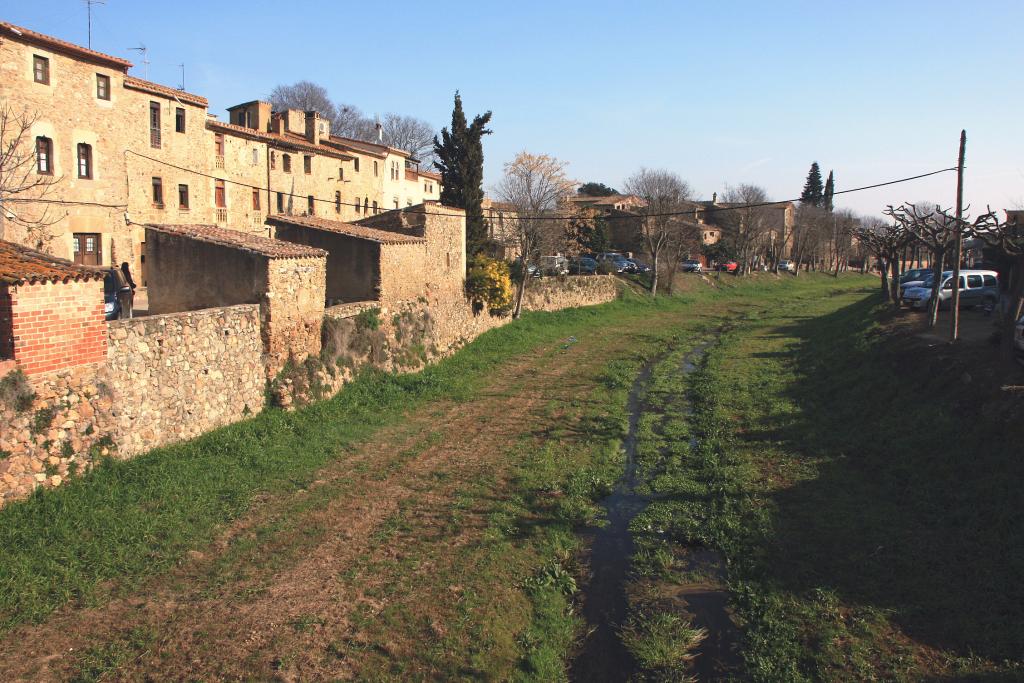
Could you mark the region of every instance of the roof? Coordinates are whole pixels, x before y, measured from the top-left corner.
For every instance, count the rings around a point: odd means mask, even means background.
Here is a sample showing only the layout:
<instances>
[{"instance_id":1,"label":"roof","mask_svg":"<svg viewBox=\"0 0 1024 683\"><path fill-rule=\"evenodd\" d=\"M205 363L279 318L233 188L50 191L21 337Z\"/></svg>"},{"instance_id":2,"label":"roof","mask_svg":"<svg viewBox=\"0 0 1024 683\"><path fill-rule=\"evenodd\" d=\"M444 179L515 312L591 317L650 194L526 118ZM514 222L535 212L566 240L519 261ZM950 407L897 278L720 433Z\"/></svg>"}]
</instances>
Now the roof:
<instances>
[{"instance_id":1,"label":"roof","mask_svg":"<svg viewBox=\"0 0 1024 683\"><path fill-rule=\"evenodd\" d=\"M162 233L206 243L236 249L269 258L305 258L326 256L327 252L323 250L212 225L190 224L147 224L145 227Z\"/></svg>"},{"instance_id":2,"label":"roof","mask_svg":"<svg viewBox=\"0 0 1024 683\"><path fill-rule=\"evenodd\" d=\"M635 195L631 195L613 194L614 195L602 196L578 195L569 197L569 201L573 203L585 203L591 205L613 205L621 203L643 204L643 200Z\"/></svg>"},{"instance_id":3,"label":"roof","mask_svg":"<svg viewBox=\"0 0 1024 683\"><path fill-rule=\"evenodd\" d=\"M180 101L198 106L207 107L208 103L207 99L198 95L134 77L130 76L125 76L124 81L125 87L176 99Z\"/></svg>"},{"instance_id":4,"label":"roof","mask_svg":"<svg viewBox=\"0 0 1024 683\"><path fill-rule=\"evenodd\" d=\"M9 284L17 284L43 282L52 282L83 281L103 278L105 270L80 266L64 259L58 258L11 242L0 240L0 283Z\"/></svg>"},{"instance_id":5,"label":"roof","mask_svg":"<svg viewBox=\"0 0 1024 683\"><path fill-rule=\"evenodd\" d=\"M442 180L441 174L437 172L421 170L418 170L419 175L432 179L438 182Z\"/></svg>"},{"instance_id":6,"label":"roof","mask_svg":"<svg viewBox=\"0 0 1024 683\"><path fill-rule=\"evenodd\" d=\"M426 242L425 238L392 231L355 224L308 216L278 215L269 215L266 222L276 225L280 224L307 228L325 231L383 244L422 244Z\"/></svg>"},{"instance_id":7,"label":"roof","mask_svg":"<svg viewBox=\"0 0 1024 683\"><path fill-rule=\"evenodd\" d=\"M125 72L133 65L126 60L93 50L44 34L40 33L5 22L0 22L0 26L5 30L0 35L12 33L23 41L46 47L52 50L85 60L113 67Z\"/></svg>"},{"instance_id":8,"label":"roof","mask_svg":"<svg viewBox=\"0 0 1024 683\"><path fill-rule=\"evenodd\" d=\"M276 133L262 131L216 120L207 119L207 128L214 130L219 130L229 134L237 135L281 146L285 146L329 156L345 160L353 158L336 149L322 145L314 145L303 138L296 135L290 135L286 137Z\"/></svg>"}]
</instances>

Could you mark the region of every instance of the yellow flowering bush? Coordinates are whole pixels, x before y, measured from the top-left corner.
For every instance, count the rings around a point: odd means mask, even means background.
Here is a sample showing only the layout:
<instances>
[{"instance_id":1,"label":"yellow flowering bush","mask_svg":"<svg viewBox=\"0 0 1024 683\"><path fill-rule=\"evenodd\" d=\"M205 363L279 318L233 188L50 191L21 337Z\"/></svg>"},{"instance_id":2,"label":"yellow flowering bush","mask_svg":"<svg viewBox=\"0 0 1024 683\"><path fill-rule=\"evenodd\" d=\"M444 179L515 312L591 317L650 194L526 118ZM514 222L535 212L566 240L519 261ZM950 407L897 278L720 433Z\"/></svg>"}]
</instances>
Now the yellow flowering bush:
<instances>
[{"instance_id":1,"label":"yellow flowering bush","mask_svg":"<svg viewBox=\"0 0 1024 683\"><path fill-rule=\"evenodd\" d=\"M471 259L467 276L466 285L467 295L476 307L486 304L491 312L500 313L510 309L513 299L513 289L508 264L501 260L490 258L482 254L478 254Z\"/></svg>"}]
</instances>

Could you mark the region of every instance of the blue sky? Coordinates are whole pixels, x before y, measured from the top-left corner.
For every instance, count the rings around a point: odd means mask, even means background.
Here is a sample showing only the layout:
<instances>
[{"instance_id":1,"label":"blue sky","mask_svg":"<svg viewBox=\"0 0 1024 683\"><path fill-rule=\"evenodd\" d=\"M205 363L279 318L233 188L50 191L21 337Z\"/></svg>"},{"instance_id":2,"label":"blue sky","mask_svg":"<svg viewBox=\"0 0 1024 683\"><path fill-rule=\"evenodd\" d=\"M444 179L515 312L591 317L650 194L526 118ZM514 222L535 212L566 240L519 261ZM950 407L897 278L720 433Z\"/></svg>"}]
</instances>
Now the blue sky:
<instances>
[{"instance_id":1,"label":"blue sky","mask_svg":"<svg viewBox=\"0 0 1024 683\"><path fill-rule=\"evenodd\" d=\"M149 49L149 79L171 85L180 84L180 63L186 63L186 89L208 97L211 111L223 117L225 107L266 95L275 84L307 79L322 83L338 101L354 104L369 114L394 111L422 117L439 128L449 123L453 91L460 89L468 113L493 110L493 134L485 140L485 186L493 185L506 162L522 149L568 160L571 177L617 185L641 166L667 168L681 174L703 198L731 183L749 182L764 186L775 200L798 195L811 160L837 172L837 190L954 166L960 128L968 129L966 196L974 208L1024 205L1024 135L1022 131L1024 47L1015 35L1024 23L1024 3L1019 0L964 2L601 2L362 2L221 2L108 0L94 9L93 48L139 62L132 74L144 76L138 54L127 49L143 42ZM5 1L1 19L78 43L86 43L86 15L83 0ZM886 203L924 199L953 204L956 177L945 174L905 185L843 196L837 204L876 215Z\"/></svg>"}]
</instances>

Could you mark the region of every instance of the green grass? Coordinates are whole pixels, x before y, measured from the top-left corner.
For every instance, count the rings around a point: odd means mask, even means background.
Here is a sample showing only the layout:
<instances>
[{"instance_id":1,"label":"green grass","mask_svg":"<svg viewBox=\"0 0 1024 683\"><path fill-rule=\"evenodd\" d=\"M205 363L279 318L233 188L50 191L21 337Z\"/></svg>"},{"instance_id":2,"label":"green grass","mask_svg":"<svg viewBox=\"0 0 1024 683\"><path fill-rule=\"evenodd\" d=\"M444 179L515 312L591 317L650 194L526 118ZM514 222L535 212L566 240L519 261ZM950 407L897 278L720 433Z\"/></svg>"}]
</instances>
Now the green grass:
<instances>
[{"instance_id":1,"label":"green grass","mask_svg":"<svg viewBox=\"0 0 1024 683\"><path fill-rule=\"evenodd\" d=\"M672 356L656 369L651 389L655 412L642 426L640 454L649 489L661 496L633 523L638 535L637 574L672 578L672 547L712 547L727 558L729 585L744 631L747 674L758 681L917 680L925 676L1013 681L1024 672L1019 644L1024 641L1024 519L1019 502L1024 466L1020 457L1024 428L1020 403L998 391L998 383L964 380L972 361L969 354L957 357L882 333L878 321L888 314L869 297L853 293L786 303L744 317L711 348L705 367L684 380L674 369ZM678 396L685 391L693 397L695 414L680 421ZM700 439L695 450L686 443L691 432Z\"/></svg>"},{"instance_id":2,"label":"green grass","mask_svg":"<svg viewBox=\"0 0 1024 683\"><path fill-rule=\"evenodd\" d=\"M525 679L559 680L580 623L571 606L572 556L578 548L577 526L594 520L597 500L604 495L620 473L617 443L623 432L626 393L643 359L702 328L746 311L770 309L778 300L811 300L833 290L860 290L865 280L804 277L795 279L724 280L721 287L653 301L633 295L606 305L547 314L529 314L514 324L487 333L455 355L414 375L365 372L333 398L290 413L272 410L186 443L157 450L129 461L110 461L66 485L0 509L0 633L27 621L40 620L64 604L97 604L111 592L127 591L174 567L188 549L205 549L219 531L247 511L255 497L306 489L326 463L347 458L353 446L433 401L469 401L506 361L538 347L566 351L564 339L590 334L631 336L632 349L625 357L609 357L585 400L568 406L584 419L582 431L549 434L552 445L511 444L512 483L482 479L456 499L450 524L459 525L462 513L488 500L487 546L466 550L465 574L457 579L468 588L459 604L459 625L442 644L421 654L430 667L439 671L469 661L482 676L515 673ZM287 504L253 540L235 544L221 563L223 572L243 571L248 558L266 558L262 542L276 535L292 535L302 508L321 504L346 489L344 483L312 490L308 502ZM362 627L414 631L424 627L398 605ZM392 539L415 533L417 521L401 511L381 530ZM726 538L728 529L707 531L688 522L692 537ZM403 675L409 663L379 662L381 675ZM316 614L295 624L298 631L317 628ZM494 587L504 587L506 601L491 604ZM382 467L382 477L405 456L400 453ZM379 567L401 578L408 566ZM313 528L297 546L318 542ZM340 653L351 646L341 639L331 646ZM654 552L653 566L671 566ZM407 562L416 562L419 551L410 551ZM372 567L355 567L353 576ZM683 439L689 427L672 436ZM677 477L668 469L658 476ZM424 547L422 557L437 550Z\"/></svg>"}]
</instances>

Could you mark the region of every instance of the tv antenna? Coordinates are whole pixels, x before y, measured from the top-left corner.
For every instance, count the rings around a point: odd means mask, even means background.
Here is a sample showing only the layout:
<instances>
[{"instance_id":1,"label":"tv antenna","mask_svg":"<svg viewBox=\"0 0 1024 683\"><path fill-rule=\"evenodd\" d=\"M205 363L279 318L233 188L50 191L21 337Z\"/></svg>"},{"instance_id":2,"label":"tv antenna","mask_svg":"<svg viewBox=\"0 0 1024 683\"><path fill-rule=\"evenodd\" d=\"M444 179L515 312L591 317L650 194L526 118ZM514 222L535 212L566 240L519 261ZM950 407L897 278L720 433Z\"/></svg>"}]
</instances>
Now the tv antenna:
<instances>
[{"instance_id":1,"label":"tv antenna","mask_svg":"<svg viewBox=\"0 0 1024 683\"><path fill-rule=\"evenodd\" d=\"M148 59L148 50L146 46L140 42L140 45L137 47L127 48L130 50L137 51L141 53L142 58L142 62L144 69L144 76L147 81L148 79L148 66L150 63Z\"/></svg>"},{"instance_id":2,"label":"tv antenna","mask_svg":"<svg viewBox=\"0 0 1024 683\"><path fill-rule=\"evenodd\" d=\"M83 0L87 7L87 15L88 37L87 45L90 50L91 48L91 10L93 5L105 5L105 0Z\"/></svg>"}]
</instances>

